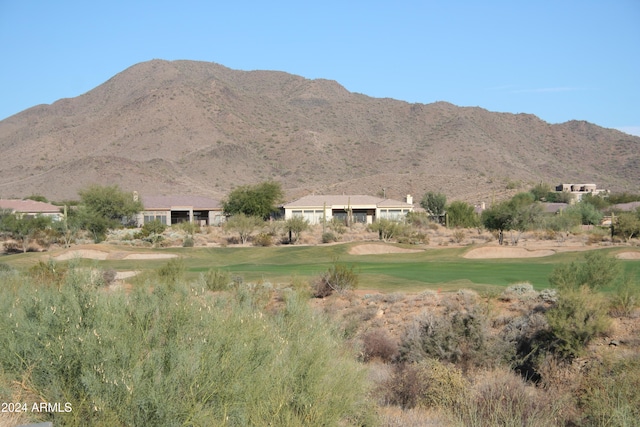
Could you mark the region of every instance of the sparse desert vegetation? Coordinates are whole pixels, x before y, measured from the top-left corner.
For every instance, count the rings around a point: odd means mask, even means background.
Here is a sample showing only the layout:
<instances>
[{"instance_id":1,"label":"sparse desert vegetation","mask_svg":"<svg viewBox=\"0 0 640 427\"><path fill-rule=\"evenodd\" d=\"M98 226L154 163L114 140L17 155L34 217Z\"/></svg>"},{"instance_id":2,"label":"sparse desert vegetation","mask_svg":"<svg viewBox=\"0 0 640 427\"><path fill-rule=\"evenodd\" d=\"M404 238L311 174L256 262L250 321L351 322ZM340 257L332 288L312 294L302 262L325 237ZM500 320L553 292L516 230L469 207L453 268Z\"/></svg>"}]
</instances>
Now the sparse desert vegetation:
<instances>
[{"instance_id":1,"label":"sparse desert vegetation","mask_svg":"<svg viewBox=\"0 0 640 427\"><path fill-rule=\"evenodd\" d=\"M361 281L367 277L352 259L331 259L307 278L291 274L283 283L248 279L235 269L211 267L200 272L187 257L137 261L151 264L127 286L118 285L110 266L123 260L84 261L80 258L33 262L33 254L12 255L21 261L1 264L0 393L3 401L70 402L72 412L7 414L1 421L11 426L20 422L53 420L56 425L266 425L460 425L587 426L637 425L640 378L640 339L638 278L635 261L617 260L609 250L577 252L570 259L556 263L550 273L553 289L537 289L525 281L510 286L443 292L435 288L414 292L378 292ZM279 248L217 248L234 253L227 256L254 259L258 251L275 251ZM317 294L318 284L348 279L349 286L333 286L331 294ZM379 253L373 257L414 257L416 253ZM284 247L294 259L305 246ZM183 255L209 249L184 248Z\"/></svg>"}]
</instances>

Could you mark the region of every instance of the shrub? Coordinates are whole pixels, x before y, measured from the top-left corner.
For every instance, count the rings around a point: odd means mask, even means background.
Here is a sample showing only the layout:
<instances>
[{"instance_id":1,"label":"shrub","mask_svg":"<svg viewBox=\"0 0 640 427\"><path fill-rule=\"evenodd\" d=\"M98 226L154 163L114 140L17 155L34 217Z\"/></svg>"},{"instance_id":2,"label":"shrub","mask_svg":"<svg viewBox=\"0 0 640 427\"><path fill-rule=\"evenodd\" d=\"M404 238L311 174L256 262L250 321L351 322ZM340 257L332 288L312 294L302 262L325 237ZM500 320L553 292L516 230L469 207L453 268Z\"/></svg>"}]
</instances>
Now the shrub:
<instances>
[{"instance_id":1,"label":"shrub","mask_svg":"<svg viewBox=\"0 0 640 427\"><path fill-rule=\"evenodd\" d=\"M326 232L322 234L322 243L328 243L337 242L338 240L337 236L332 232Z\"/></svg>"},{"instance_id":2,"label":"shrub","mask_svg":"<svg viewBox=\"0 0 640 427\"><path fill-rule=\"evenodd\" d=\"M488 323L486 315L481 307L474 303L468 305L464 308L455 307L447 308L444 314L440 316L431 314L423 316L408 327L401 341L399 358L404 361L415 362L430 358L461 365L462 367L491 365L499 362L494 354L493 340L488 331Z\"/></svg>"},{"instance_id":3,"label":"shrub","mask_svg":"<svg viewBox=\"0 0 640 427\"><path fill-rule=\"evenodd\" d=\"M142 237L147 237L151 235L155 235L162 234L166 230L167 226L158 220L154 220L145 223L142 227L140 232Z\"/></svg>"},{"instance_id":4,"label":"shrub","mask_svg":"<svg viewBox=\"0 0 640 427\"><path fill-rule=\"evenodd\" d=\"M502 370L489 372L481 378L477 379L473 389L466 393L463 400L454 406L449 406L450 410L447 413L453 423L468 426L515 426L538 427L569 425L564 423L568 420L563 419L564 402L545 399L544 392L527 384L513 373Z\"/></svg>"},{"instance_id":5,"label":"shrub","mask_svg":"<svg viewBox=\"0 0 640 427\"><path fill-rule=\"evenodd\" d=\"M375 329L364 334L363 339L363 350L364 360L368 361L372 359L377 358L385 362L389 362L393 360L398 351L398 345L388 334L385 329Z\"/></svg>"},{"instance_id":6,"label":"shrub","mask_svg":"<svg viewBox=\"0 0 640 427\"><path fill-rule=\"evenodd\" d=\"M386 399L389 403L398 405L405 409L417 407L432 407L453 408L464 401L469 385L465 380L460 370L452 366L444 364L434 359L426 359L419 363L411 363L405 362L395 365L392 373L385 386L387 394Z\"/></svg>"},{"instance_id":7,"label":"shrub","mask_svg":"<svg viewBox=\"0 0 640 427\"><path fill-rule=\"evenodd\" d=\"M16 270L8 264L6 263L0 262L0 274L10 274L14 272Z\"/></svg>"},{"instance_id":8,"label":"shrub","mask_svg":"<svg viewBox=\"0 0 640 427\"><path fill-rule=\"evenodd\" d=\"M328 224L329 228L334 232L340 235L344 234L346 232L346 228L345 223L344 221L338 218L334 217L333 216L331 220Z\"/></svg>"},{"instance_id":9,"label":"shrub","mask_svg":"<svg viewBox=\"0 0 640 427\"><path fill-rule=\"evenodd\" d=\"M172 288L155 283L153 291L143 287L133 289L130 293L115 291L106 294L78 275L81 280L68 280L60 290L35 286L30 280L17 287L0 287L0 378L4 384L18 384L37 393L32 402L70 402L72 412L53 412L38 421L51 421L54 425L87 426L122 425L157 426L195 425L371 425L373 412L366 402L367 390L365 372L339 340L337 331L324 317L312 311L305 301L293 293L287 296L283 309L274 312L257 309L248 293L243 299L227 294L209 295L179 283Z\"/></svg>"},{"instance_id":10,"label":"shrub","mask_svg":"<svg viewBox=\"0 0 640 427\"><path fill-rule=\"evenodd\" d=\"M273 239L272 235L265 233L259 233L258 235L253 238L253 245L256 246L268 247L273 245Z\"/></svg>"},{"instance_id":11,"label":"shrub","mask_svg":"<svg viewBox=\"0 0 640 427\"><path fill-rule=\"evenodd\" d=\"M549 282L560 290L565 289L571 289L576 290L583 286L587 286L594 290L599 290L613 287L621 276L622 266L619 260L601 251L589 251L584 255L583 260L561 265L554 270L549 278Z\"/></svg>"},{"instance_id":12,"label":"shrub","mask_svg":"<svg viewBox=\"0 0 640 427\"><path fill-rule=\"evenodd\" d=\"M106 286L108 286L114 283L116 278L116 274L117 274L115 270L111 268L107 269L102 271L102 284Z\"/></svg>"},{"instance_id":13,"label":"shrub","mask_svg":"<svg viewBox=\"0 0 640 427\"><path fill-rule=\"evenodd\" d=\"M67 273L66 267L52 260L46 262L40 261L29 269L29 275L35 282L44 285L51 285L60 286L63 282Z\"/></svg>"},{"instance_id":14,"label":"shrub","mask_svg":"<svg viewBox=\"0 0 640 427\"><path fill-rule=\"evenodd\" d=\"M618 316L630 316L636 308L640 306L640 287L635 283L631 277L625 277L617 287L611 301L611 314Z\"/></svg>"},{"instance_id":15,"label":"shrub","mask_svg":"<svg viewBox=\"0 0 640 427\"><path fill-rule=\"evenodd\" d=\"M463 242L465 237L465 233L464 230L460 229L456 229L453 233L453 238L455 242L459 244L459 243Z\"/></svg>"},{"instance_id":16,"label":"shrub","mask_svg":"<svg viewBox=\"0 0 640 427\"><path fill-rule=\"evenodd\" d=\"M193 238L191 237L186 237L183 241L182 247L194 247L195 243Z\"/></svg>"},{"instance_id":17,"label":"shrub","mask_svg":"<svg viewBox=\"0 0 640 427\"><path fill-rule=\"evenodd\" d=\"M547 311L546 315L553 338L551 345L551 350L565 358L571 358L582 355L587 344L594 338L605 334L610 326L610 320L607 314L608 305L604 295L595 292L586 285L576 290L561 290L556 305Z\"/></svg>"},{"instance_id":18,"label":"shrub","mask_svg":"<svg viewBox=\"0 0 640 427\"><path fill-rule=\"evenodd\" d=\"M211 291L218 291L227 290L232 282L231 277L229 272L218 269L210 269L205 273L201 274L201 280L203 281L206 288Z\"/></svg>"},{"instance_id":19,"label":"shrub","mask_svg":"<svg viewBox=\"0 0 640 427\"><path fill-rule=\"evenodd\" d=\"M578 391L580 409L584 417L583 425L592 426L637 426L640 419L640 363L640 357L636 355L626 359L618 359L614 360L606 359L590 366L582 378Z\"/></svg>"},{"instance_id":20,"label":"shrub","mask_svg":"<svg viewBox=\"0 0 640 427\"><path fill-rule=\"evenodd\" d=\"M175 258L168 261L164 266L160 267L157 273L159 278L166 283L171 284L176 284L180 280L181 280L186 270L186 267L183 260L180 258Z\"/></svg>"},{"instance_id":21,"label":"shrub","mask_svg":"<svg viewBox=\"0 0 640 427\"><path fill-rule=\"evenodd\" d=\"M343 264L335 262L329 269L316 279L314 287L314 296L318 298L323 298L331 295L334 291L341 292L348 290L357 289L359 280L358 274L354 270L354 266L348 267Z\"/></svg>"}]
</instances>

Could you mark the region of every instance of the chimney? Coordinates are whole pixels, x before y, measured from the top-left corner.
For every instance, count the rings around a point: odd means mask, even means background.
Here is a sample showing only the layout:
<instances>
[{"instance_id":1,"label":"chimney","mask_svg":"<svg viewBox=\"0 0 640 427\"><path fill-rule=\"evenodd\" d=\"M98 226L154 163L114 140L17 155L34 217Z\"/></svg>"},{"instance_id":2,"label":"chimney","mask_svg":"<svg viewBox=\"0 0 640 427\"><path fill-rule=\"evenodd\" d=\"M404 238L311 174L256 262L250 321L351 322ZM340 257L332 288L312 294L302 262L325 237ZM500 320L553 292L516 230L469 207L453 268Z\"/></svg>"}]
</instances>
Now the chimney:
<instances>
[{"instance_id":1,"label":"chimney","mask_svg":"<svg viewBox=\"0 0 640 427\"><path fill-rule=\"evenodd\" d=\"M413 197L409 194L407 194L406 199L406 203L413 205Z\"/></svg>"}]
</instances>

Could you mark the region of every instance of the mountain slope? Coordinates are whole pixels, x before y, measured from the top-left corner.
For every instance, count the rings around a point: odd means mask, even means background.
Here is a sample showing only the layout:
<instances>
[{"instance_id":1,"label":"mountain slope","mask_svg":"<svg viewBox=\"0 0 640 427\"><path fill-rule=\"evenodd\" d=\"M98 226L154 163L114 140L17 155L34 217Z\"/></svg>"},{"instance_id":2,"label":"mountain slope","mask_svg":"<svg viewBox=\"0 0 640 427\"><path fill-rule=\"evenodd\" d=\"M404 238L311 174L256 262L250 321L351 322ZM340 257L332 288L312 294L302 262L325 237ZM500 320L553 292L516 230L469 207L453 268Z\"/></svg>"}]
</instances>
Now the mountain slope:
<instances>
[{"instance_id":1,"label":"mountain slope","mask_svg":"<svg viewBox=\"0 0 640 427\"><path fill-rule=\"evenodd\" d=\"M636 190L640 185L640 138L584 122L573 121L553 126L531 115L495 113L479 108L457 107L449 103L415 104L351 93L334 81L306 79L279 71L236 71L214 63L154 60L133 66L82 96L28 109L0 122L0 149L4 156L0 166L0 196L7 197L40 193L51 199L75 198L78 189L92 183L113 184L145 194L187 193L221 197L235 186L272 179L280 181L290 197L313 192L379 193L398 198L407 193L419 196L428 190L444 191L449 197L475 202L502 195L507 182L591 182L617 190Z\"/></svg>"}]
</instances>

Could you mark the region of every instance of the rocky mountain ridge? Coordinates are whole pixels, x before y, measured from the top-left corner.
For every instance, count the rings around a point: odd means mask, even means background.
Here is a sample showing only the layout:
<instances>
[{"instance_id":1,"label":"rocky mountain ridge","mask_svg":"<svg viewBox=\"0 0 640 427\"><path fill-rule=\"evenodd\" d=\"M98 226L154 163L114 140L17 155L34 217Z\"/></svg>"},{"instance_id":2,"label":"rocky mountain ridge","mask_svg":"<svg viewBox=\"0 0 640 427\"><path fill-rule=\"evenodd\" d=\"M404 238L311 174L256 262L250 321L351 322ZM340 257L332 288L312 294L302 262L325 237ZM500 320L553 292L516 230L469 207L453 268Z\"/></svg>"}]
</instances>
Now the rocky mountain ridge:
<instances>
[{"instance_id":1,"label":"rocky mountain ridge","mask_svg":"<svg viewBox=\"0 0 640 427\"><path fill-rule=\"evenodd\" d=\"M448 103L416 104L390 99L380 99L350 92L336 82L322 79L311 80L277 71L236 71L215 63L154 60L135 65L81 96L33 107L0 122L0 196L7 198L41 194L53 200L77 197L77 190L93 183L114 184L144 194L195 194L221 198L233 187L272 179L281 182L289 199L311 193L358 193L400 198L409 193L419 196L428 190L445 192L451 200L460 199L474 203L502 197L536 182L592 182L615 191L636 190L640 187L640 138L582 121L549 124L530 114L495 113L476 107L458 107Z\"/></svg>"}]
</instances>

